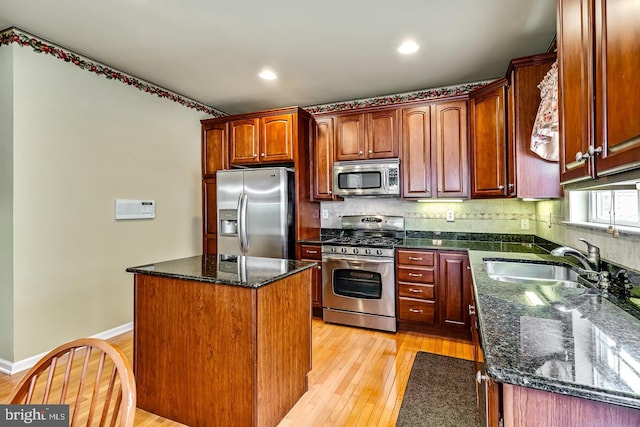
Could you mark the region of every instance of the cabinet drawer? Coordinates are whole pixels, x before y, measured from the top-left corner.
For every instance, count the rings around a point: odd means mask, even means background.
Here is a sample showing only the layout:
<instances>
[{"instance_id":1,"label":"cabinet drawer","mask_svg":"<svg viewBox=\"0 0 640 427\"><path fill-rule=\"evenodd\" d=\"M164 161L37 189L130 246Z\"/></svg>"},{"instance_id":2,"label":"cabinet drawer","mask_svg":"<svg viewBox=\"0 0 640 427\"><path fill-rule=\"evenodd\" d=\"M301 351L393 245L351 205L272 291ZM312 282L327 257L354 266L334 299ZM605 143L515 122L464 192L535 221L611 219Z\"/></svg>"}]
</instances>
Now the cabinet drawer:
<instances>
[{"instance_id":1,"label":"cabinet drawer","mask_svg":"<svg viewBox=\"0 0 640 427\"><path fill-rule=\"evenodd\" d=\"M398 256L398 263L401 264L408 265L431 266L435 266L435 252L427 251L418 251L398 250L397 254Z\"/></svg>"},{"instance_id":2,"label":"cabinet drawer","mask_svg":"<svg viewBox=\"0 0 640 427\"><path fill-rule=\"evenodd\" d=\"M400 297L415 298L429 300L435 300L435 285L414 284L410 283L398 283L398 294Z\"/></svg>"},{"instance_id":3,"label":"cabinet drawer","mask_svg":"<svg viewBox=\"0 0 640 427\"><path fill-rule=\"evenodd\" d=\"M431 284L435 283L435 268L414 268L399 266L397 270L397 280L405 282L414 282Z\"/></svg>"},{"instance_id":4,"label":"cabinet drawer","mask_svg":"<svg viewBox=\"0 0 640 427\"><path fill-rule=\"evenodd\" d=\"M407 321L417 322L425 324L435 324L435 302L408 298L399 298L399 319Z\"/></svg>"},{"instance_id":5,"label":"cabinet drawer","mask_svg":"<svg viewBox=\"0 0 640 427\"><path fill-rule=\"evenodd\" d=\"M316 245L300 244L300 259L317 260L322 260L321 247Z\"/></svg>"}]
</instances>

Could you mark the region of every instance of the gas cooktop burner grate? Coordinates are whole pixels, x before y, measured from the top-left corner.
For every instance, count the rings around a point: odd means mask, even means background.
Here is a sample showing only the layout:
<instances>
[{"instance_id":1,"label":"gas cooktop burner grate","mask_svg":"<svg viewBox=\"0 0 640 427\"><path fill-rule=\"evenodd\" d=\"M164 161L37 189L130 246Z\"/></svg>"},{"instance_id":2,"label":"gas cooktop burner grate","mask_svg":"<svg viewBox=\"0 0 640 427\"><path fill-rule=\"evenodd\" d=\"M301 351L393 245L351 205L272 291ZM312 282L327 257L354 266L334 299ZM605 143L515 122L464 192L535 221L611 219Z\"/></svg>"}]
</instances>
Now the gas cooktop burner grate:
<instances>
[{"instance_id":1,"label":"gas cooktop burner grate","mask_svg":"<svg viewBox=\"0 0 640 427\"><path fill-rule=\"evenodd\" d=\"M392 248L401 243L402 239L401 238L379 237L346 236L332 239L323 242L323 244L338 245L359 246L363 247L365 246L379 248Z\"/></svg>"}]
</instances>

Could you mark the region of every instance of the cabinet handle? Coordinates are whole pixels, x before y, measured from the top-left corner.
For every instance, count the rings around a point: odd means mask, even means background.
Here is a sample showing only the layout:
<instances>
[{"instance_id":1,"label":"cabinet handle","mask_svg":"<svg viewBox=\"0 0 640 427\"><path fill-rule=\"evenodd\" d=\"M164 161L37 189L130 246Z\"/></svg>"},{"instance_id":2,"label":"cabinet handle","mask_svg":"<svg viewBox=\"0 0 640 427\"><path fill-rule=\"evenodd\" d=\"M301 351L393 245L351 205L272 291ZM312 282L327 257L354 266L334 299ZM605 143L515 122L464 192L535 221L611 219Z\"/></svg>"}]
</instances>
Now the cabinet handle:
<instances>
[{"instance_id":1,"label":"cabinet handle","mask_svg":"<svg viewBox=\"0 0 640 427\"><path fill-rule=\"evenodd\" d=\"M363 151L359 151L358 154L361 155L363 154Z\"/></svg>"},{"instance_id":2,"label":"cabinet handle","mask_svg":"<svg viewBox=\"0 0 640 427\"><path fill-rule=\"evenodd\" d=\"M499 185L498 188L500 190L504 190L505 186L504 188L504 185Z\"/></svg>"},{"instance_id":3,"label":"cabinet handle","mask_svg":"<svg viewBox=\"0 0 640 427\"><path fill-rule=\"evenodd\" d=\"M265 153L261 153L261 157L265 157Z\"/></svg>"},{"instance_id":4,"label":"cabinet handle","mask_svg":"<svg viewBox=\"0 0 640 427\"><path fill-rule=\"evenodd\" d=\"M253 155L253 158L256 158L257 156L257 155L255 152Z\"/></svg>"},{"instance_id":5,"label":"cabinet handle","mask_svg":"<svg viewBox=\"0 0 640 427\"><path fill-rule=\"evenodd\" d=\"M421 293L424 292L420 289L417 289L411 288L410 287L409 292L414 293Z\"/></svg>"},{"instance_id":6,"label":"cabinet handle","mask_svg":"<svg viewBox=\"0 0 640 427\"><path fill-rule=\"evenodd\" d=\"M471 316L476 314L475 306L473 305L469 305L468 308L469 315Z\"/></svg>"},{"instance_id":7,"label":"cabinet handle","mask_svg":"<svg viewBox=\"0 0 640 427\"><path fill-rule=\"evenodd\" d=\"M577 152L575 158L576 162L579 162L595 156L602 153L602 147L598 147L596 148L593 146L589 146L587 150L587 153Z\"/></svg>"},{"instance_id":8,"label":"cabinet handle","mask_svg":"<svg viewBox=\"0 0 640 427\"><path fill-rule=\"evenodd\" d=\"M513 189L514 188L514 184L513 183L509 183L508 186L509 189Z\"/></svg>"},{"instance_id":9,"label":"cabinet handle","mask_svg":"<svg viewBox=\"0 0 640 427\"><path fill-rule=\"evenodd\" d=\"M471 267L470 266L466 266L467 271L468 270L471 270Z\"/></svg>"},{"instance_id":10,"label":"cabinet handle","mask_svg":"<svg viewBox=\"0 0 640 427\"><path fill-rule=\"evenodd\" d=\"M416 309L410 308L409 311L413 313L423 313L423 310L421 309Z\"/></svg>"},{"instance_id":11,"label":"cabinet handle","mask_svg":"<svg viewBox=\"0 0 640 427\"><path fill-rule=\"evenodd\" d=\"M368 150L368 153L371 154L374 152L372 150Z\"/></svg>"},{"instance_id":12,"label":"cabinet handle","mask_svg":"<svg viewBox=\"0 0 640 427\"><path fill-rule=\"evenodd\" d=\"M421 272L420 274L413 273L409 273L407 274L411 277L422 277L422 276Z\"/></svg>"},{"instance_id":13,"label":"cabinet handle","mask_svg":"<svg viewBox=\"0 0 640 427\"><path fill-rule=\"evenodd\" d=\"M408 259L414 261L421 261L424 259L421 257L413 257L409 256Z\"/></svg>"},{"instance_id":14,"label":"cabinet handle","mask_svg":"<svg viewBox=\"0 0 640 427\"><path fill-rule=\"evenodd\" d=\"M318 253L317 250L307 250L307 253L310 254L316 254Z\"/></svg>"},{"instance_id":15,"label":"cabinet handle","mask_svg":"<svg viewBox=\"0 0 640 427\"><path fill-rule=\"evenodd\" d=\"M332 190L330 190L329 189L328 194L332 194Z\"/></svg>"}]
</instances>

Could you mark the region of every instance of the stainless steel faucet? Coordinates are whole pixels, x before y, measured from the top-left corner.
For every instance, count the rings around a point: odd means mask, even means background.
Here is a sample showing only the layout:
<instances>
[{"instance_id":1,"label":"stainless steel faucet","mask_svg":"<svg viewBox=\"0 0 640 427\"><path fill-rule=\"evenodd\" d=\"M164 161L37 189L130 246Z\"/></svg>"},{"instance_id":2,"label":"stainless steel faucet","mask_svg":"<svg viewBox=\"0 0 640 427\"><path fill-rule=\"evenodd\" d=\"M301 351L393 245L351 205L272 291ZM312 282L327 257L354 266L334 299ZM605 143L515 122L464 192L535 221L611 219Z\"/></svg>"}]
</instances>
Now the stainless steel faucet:
<instances>
[{"instance_id":1,"label":"stainless steel faucet","mask_svg":"<svg viewBox=\"0 0 640 427\"><path fill-rule=\"evenodd\" d=\"M550 253L554 256L565 256L569 255L575 257L583 266L587 272L600 272L600 249L582 238L577 239L583 242L587 245L588 252L588 256L586 256L581 252L573 248L564 246L553 249Z\"/></svg>"}]
</instances>

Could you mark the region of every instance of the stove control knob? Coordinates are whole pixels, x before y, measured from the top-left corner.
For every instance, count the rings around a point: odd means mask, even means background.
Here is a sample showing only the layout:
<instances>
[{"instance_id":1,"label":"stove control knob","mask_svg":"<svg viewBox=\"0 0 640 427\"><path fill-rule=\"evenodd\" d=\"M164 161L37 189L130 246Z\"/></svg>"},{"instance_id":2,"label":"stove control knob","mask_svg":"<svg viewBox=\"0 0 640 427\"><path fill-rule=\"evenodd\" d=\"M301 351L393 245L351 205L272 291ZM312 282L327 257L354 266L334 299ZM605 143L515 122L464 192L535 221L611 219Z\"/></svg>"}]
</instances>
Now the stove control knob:
<instances>
[{"instance_id":1,"label":"stove control knob","mask_svg":"<svg viewBox=\"0 0 640 427\"><path fill-rule=\"evenodd\" d=\"M342 253L347 253L347 249L346 247L342 247L341 250Z\"/></svg>"},{"instance_id":2,"label":"stove control knob","mask_svg":"<svg viewBox=\"0 0 640 427\"><path fill-rule=\"evenodd\" d=\"M357 254L359 253L359 249L358 248L354 248L353 250L353 254Z\"/></svg>"},{"instance_id":3,"label":"stove control knob","mask_svg":"<svg viewBox=\"0 0 640 427\"><path fill-rule=\"evenodd\" d=\"M370 255L371 253L371 249L367 249L369 248L365 249L365 253L366 255Z\"/></svg>"},{"instance_id":4,"label":"stove control knob","mask_svg":"<svg viewBox=\"0 0 640 427\"><path fill-rule=\"evenodd\" d=\"M334 253L336 252L336 247L331 247L331 252Z\"/></svg>"},{"instance_id":5,"label":"stove control knob","mask_svg":"<svg viewBox=\"0 0 640 427\"><path fill-rule=\"evenodd\" d=\"M377 255L381 256L383 253L382 249L377 249L376 252Z\"/></svg>"}]
</instances>

